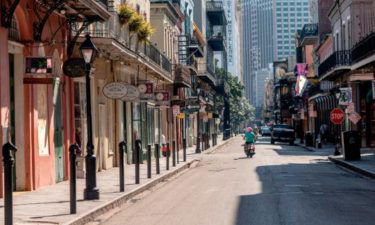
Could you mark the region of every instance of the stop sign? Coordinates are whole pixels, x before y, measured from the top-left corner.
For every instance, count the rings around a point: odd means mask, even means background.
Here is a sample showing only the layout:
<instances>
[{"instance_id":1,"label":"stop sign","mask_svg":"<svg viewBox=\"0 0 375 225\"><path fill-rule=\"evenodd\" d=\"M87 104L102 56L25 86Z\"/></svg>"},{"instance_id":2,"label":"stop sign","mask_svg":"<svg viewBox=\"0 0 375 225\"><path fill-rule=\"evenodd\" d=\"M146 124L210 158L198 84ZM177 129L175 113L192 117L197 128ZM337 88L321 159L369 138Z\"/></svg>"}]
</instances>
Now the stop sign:
<instances>
[{"instance_id":1,"label":"stop sign","mask_svg":"<svg viewBox=\"0 0 375 225\"><path fill-rule=\"evenodd\" d=\"M340 108L336 108L332 110L330 114L330 119L333 124L339 125L343 122L344 116L345 115L343 110L339 109Z\"/></svg>"}]
</instances>

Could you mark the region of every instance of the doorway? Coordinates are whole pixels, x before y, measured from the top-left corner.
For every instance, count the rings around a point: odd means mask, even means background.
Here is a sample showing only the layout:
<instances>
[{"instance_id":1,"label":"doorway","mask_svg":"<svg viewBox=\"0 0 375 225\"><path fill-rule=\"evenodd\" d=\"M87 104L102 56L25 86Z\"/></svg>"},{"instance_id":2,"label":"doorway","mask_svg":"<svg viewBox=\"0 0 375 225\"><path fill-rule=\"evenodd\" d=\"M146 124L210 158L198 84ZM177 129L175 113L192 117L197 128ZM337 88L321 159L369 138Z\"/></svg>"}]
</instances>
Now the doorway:
<instances>
[{"instance_id":1,"label":"doorway","mask_svg":"<svg viewBox=\"0 0 375 225\"><path fill-rule=\"evenodd\" d=\"M63 126L62 119L61 88L60 81L58 78L55 82L54 87L54 139L55 161L55 169L56 183L61 182L63 181L64 173L64 164L63 143Z\"/></svg>"}]
</instances>

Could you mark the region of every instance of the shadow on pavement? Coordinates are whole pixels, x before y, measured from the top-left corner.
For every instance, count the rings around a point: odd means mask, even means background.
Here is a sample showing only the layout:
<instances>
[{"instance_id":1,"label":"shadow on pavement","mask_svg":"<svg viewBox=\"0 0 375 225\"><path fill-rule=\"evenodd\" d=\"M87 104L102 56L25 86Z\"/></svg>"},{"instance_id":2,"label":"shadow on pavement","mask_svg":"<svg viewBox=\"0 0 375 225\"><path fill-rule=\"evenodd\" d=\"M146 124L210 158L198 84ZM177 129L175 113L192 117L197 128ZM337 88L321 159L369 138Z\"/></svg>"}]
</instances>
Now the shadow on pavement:
<instances>
[{"instance_id":1,"label":"shadow on pavement","mask_svg":"<svg viewBox=\"0 0 375 225\"><path fill-rule=\"evenodd\" d=\"M373 211L373 206L375 202L375 182L371 180L365 179L337 168L328 162L318 162L310 164L293 164L262 166L255 169L261 183L261 190L259 194L239 196L235 225L335 225L366 225L374 224L375 218Z\"/></svg>"}]
</instances>

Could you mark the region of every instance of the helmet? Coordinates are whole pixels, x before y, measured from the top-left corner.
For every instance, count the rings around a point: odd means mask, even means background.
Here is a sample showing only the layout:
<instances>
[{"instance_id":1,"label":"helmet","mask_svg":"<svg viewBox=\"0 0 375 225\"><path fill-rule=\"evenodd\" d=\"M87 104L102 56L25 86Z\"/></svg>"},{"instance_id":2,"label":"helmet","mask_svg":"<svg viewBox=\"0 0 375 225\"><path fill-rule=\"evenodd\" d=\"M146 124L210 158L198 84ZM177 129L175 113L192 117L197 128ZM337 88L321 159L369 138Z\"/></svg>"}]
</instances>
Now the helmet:
<instances>
[{"instance_id":1,"label":"helmet","mask_svg":"<svg viewBox=\"0 0 375 225\"><path fill-rule=\"evenodd\" d=\"M248 127L247 130L247 132L252 132L254 130L250 127Z\"/></svg>"}]
</instances>

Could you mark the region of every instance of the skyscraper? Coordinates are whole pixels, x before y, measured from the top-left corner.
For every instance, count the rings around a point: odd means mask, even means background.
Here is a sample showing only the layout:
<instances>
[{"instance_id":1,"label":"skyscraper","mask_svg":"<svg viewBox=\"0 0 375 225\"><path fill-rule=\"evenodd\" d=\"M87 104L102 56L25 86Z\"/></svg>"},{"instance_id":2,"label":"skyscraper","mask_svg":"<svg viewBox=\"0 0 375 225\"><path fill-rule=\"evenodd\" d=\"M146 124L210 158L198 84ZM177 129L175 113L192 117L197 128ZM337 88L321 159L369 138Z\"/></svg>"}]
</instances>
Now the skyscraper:
<instances>
[{"instance_id":1,"label":"skyscraper","mask_svg":"<svg viewBox=\"0 0 375 225\"><path fill-rule=\"evenodd\" d=\"M268 64L295 54L295 36L298 29L302 29L303 25L308 23L312 20L310 14L309 1L315 2L311 0L243 0L242 4L243 28L243 66L244 70L243 74L246 91L246 95L251 103L255 106L256 86L255 75L257 71L268 68Z\"/></svg>"},{"instance_id":2,"label":"skyscraper","mask_svg":"<svg viewBox=\"0 0 375 225\"><path fill-rule=\"evenodd\" d=\"M280 60L287 57L291 55L295 55L295 37L297 30L302 29L304 24L308 23L312 20L310 16L309 0L274 0L273 11L273 30L274 60Z\"/></svg>"},{"instance_id":3,"label":"skyscraper","mask_svg":"<svg viewBox=\"0 0 375 225\"><path fill-rule=\"evenodd\" d=\"M226 0L227 20L228 25L227 26L227 35L228 65L228 72L242 80L241 67L241 58L240 51L241 53L240 44L240 29L239 25L240 23L241 15L239 15L238 8L239 0Z\"/></svg>"}]
</instances>

